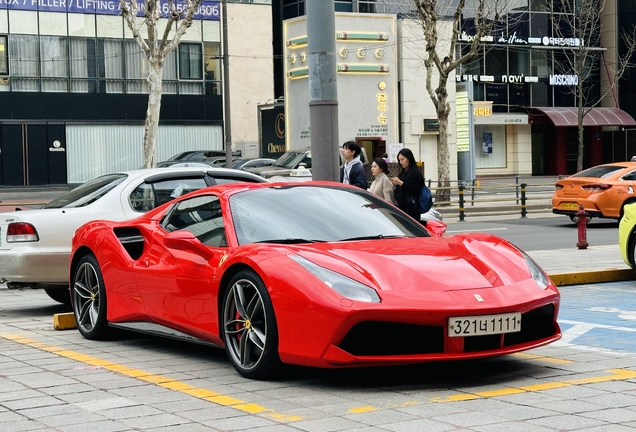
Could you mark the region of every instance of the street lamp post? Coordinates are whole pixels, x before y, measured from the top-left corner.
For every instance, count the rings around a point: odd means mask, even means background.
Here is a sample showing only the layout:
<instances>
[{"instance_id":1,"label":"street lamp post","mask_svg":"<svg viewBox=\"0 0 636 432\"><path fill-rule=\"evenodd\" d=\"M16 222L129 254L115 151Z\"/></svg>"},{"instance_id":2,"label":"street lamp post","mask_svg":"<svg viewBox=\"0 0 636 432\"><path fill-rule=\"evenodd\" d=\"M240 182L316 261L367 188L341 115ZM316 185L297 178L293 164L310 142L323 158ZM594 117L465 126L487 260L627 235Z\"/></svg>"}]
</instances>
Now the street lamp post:
<instances>
[{"instance_id":1,"label":"street lamp post","mask_svg":"<svg viewBox=\"0 0 636 432\"><path fill-rule=\"evenodd\" d=\"M223 77L223 89L224 111L224 134L226 163L226 167L231 168L232 166L232 146L231 123L230 92L229 66L228 43L227 14L227 0L221 0L221 4L222 8L221 12L222 28L222 55Z\"/></svg>"}]
</instances>

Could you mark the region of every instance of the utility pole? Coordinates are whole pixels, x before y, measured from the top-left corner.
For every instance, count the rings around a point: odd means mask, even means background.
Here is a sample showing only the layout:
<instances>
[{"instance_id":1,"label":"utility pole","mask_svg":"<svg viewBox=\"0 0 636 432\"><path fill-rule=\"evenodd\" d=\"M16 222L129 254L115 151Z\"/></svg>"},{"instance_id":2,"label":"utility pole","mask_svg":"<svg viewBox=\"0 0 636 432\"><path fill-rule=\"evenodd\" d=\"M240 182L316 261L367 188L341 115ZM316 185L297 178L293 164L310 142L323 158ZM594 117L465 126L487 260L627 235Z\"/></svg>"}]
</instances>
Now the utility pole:
<instances>
[{"instance_id":1,"label":"utility pole","mask_svg":"<svg viewBox=\"0 0 636 432\"><path fill-rule=\"evenodd\" d=\"M312 163L312 175L314 180L340 181L339 166L338 117L337 82L335 32L335 13L333 0L306 0L306 7L308 47L308 66L310 99L309 103Z\"/></svg>"},{"instance_id":2,"label":"utility pole","mask_svg":"<svg viewBox=\"0 0 636 432\"><path fill-rule=\"evenodd\" d=\"M222 28L222 49L223 81L224 118L224 135L225 145L226 165L227 169L232 167L232 146L231 123L230 92L229 64L228 45L227 11L227 0L221 0L222 10L221 9Z\"/></svg>"}]
</instances>

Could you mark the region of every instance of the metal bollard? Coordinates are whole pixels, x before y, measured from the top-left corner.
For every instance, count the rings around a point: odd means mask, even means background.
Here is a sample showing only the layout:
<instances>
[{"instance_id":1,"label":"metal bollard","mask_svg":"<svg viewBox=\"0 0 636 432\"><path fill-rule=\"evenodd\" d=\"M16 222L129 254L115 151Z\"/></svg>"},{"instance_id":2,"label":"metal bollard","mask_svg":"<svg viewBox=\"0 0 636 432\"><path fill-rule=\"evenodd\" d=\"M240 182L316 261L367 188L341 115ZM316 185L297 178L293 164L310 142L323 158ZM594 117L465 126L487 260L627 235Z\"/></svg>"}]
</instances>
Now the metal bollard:
<instances>
[{"instance_id":1,"label":"metal bollard","mask_svg":"<svg viewBox=\"0 0 636 432\"><path fill-rule=\"evenodd\" d=\"M587 241L586 233L587 219L587 214L584 209L580 203L579 208L576 214L577 219L578 234L578 238L577 247L580 249L586 249L590 245Z\"/></svg>"},{"instance_id":2,"label":"metal bollard","mask_svg":"<svg viewBox=\"0 0 636 432\"><path fill-rule=\"evenodd\" d=\"M459 185L459 221L463 223L465 215L464 212L464 187L463 185Z\"/></svg>"},{"instance_id":3,"label":"metal bollard","mask_svg":"<svg viewBox=\"0 0 636 432\"><path fill-rule=\"evenodd\" d=\"M527 184L523 183L521 185L521 218L525 218L527 214L526 203L526 188Z\"/></svg>"}]
</instances>

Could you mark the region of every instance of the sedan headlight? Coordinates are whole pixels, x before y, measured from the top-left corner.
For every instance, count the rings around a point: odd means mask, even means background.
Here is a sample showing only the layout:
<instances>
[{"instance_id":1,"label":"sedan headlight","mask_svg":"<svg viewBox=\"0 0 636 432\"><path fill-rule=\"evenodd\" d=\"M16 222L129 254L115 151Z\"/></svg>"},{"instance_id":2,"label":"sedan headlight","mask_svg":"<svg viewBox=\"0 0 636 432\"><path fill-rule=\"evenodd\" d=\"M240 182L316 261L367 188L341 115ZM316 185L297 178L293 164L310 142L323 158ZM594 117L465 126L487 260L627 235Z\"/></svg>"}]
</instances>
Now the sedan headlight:
<instances>
[{"instance_id":1,"label":"sedan headlight","mask_svg":"<svg viewBox=\"0 0 636 432\"><path fill-rule=\"evenodd\" d=\"M550 285L550 281L548 277L544 272L532 258L528 255L525 252L521 251L524 257L533 278L542 289L547 289Z\"/></svg>"},{"instance_id":2,"label":"sedan headlight","mask_svg":"<svg viewBox=\"0 0 636 432\"><path fill-rule=\"evenodd\" d=\"M374 289L345 276L322 267L300 256L288 256L295 261L308 271L318 278L328 286L343 296L352 300L379 303L380 299L377 293Z\"/></svg>"}]
</instances>

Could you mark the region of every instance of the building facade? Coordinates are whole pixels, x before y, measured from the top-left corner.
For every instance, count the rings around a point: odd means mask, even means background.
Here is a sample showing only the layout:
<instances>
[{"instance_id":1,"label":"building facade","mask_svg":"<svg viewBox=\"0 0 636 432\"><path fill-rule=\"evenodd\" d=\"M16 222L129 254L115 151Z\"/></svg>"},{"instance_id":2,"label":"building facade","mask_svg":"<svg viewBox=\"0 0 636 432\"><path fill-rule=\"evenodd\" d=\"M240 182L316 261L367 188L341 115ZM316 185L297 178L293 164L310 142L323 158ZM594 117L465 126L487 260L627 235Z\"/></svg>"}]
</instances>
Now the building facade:
<instances>
[{"instance_id":1,"label":"building facade","mask_svg":"<svg viewBox=\"0 0 636 432\"><path fill-rule=\"evenodd\" d=\"M609 151L616 136L623 128L636 124L631 116L620 107L620 98L605 97L598 103L610 79L602 71L616 63L616 26L611 19L616 17L615 2L606 2L599 28L590 34L578 28L576 11L565 7L561 0L519 0L509 4L510 8L483 41L476 56L456 70L454 76L457 88L449 89L449 101L453 110L449 133L453 165L468 151L475 175L542 175L571 174L575 172L578 147L575 86L579 78L569 62L579 46L590 46L593 51L604 52L593 64L589 64L584 79L585 105L593 108L584 119L585 133L584 167L625 158ZM396 64L398 69L398 142L412 149L419 159L425 162L427 178L436 178L436 131L432 125L436 115L425 87L423 37L420 25L411 2L407 0L363 1L335 0L335 10L369 17L377 13L395 15L398 31ZM465 53L474 37L473 22L475 11L466 6L462 18L457 55ZM281 21L304 13L304 0L275 0L273 11ZM281 64L274 69L276 94L283 94L286 90L280 81L286 70ZM452 29L450 19L439 21L441 35L450 36ZM348 122L350 112L339 108L340 122ZM285 41L275 39L275 48L285 46Z\"/></svg>"},{"instance_id":2,"label":"building facade","mask_svg":"<svg viewBox=\"0 0 636 432\"><path fill-rule=\"evenodd\" d=\"M147 61L126 23L119 13L119 2L115 0L99 2L4 2L0 11L0 185L13 186L79 183L109 172L142 167L143 126L148 100L146 79L148 68ZM164 160L181 151L200 149L223 149L223 84L221 58L220 2L202 2L192 25L182 37L180 45L166 56L163 72L163 91L156 160ZM231 86L232 124L235 146L258 141L257 103L273 98L273 84L271 34L271 3L266 0L260 4L229 3L228 8L228 36L233 70ZM159 22L160 34L167 19Z\"/></svg>"}]
</instances>

